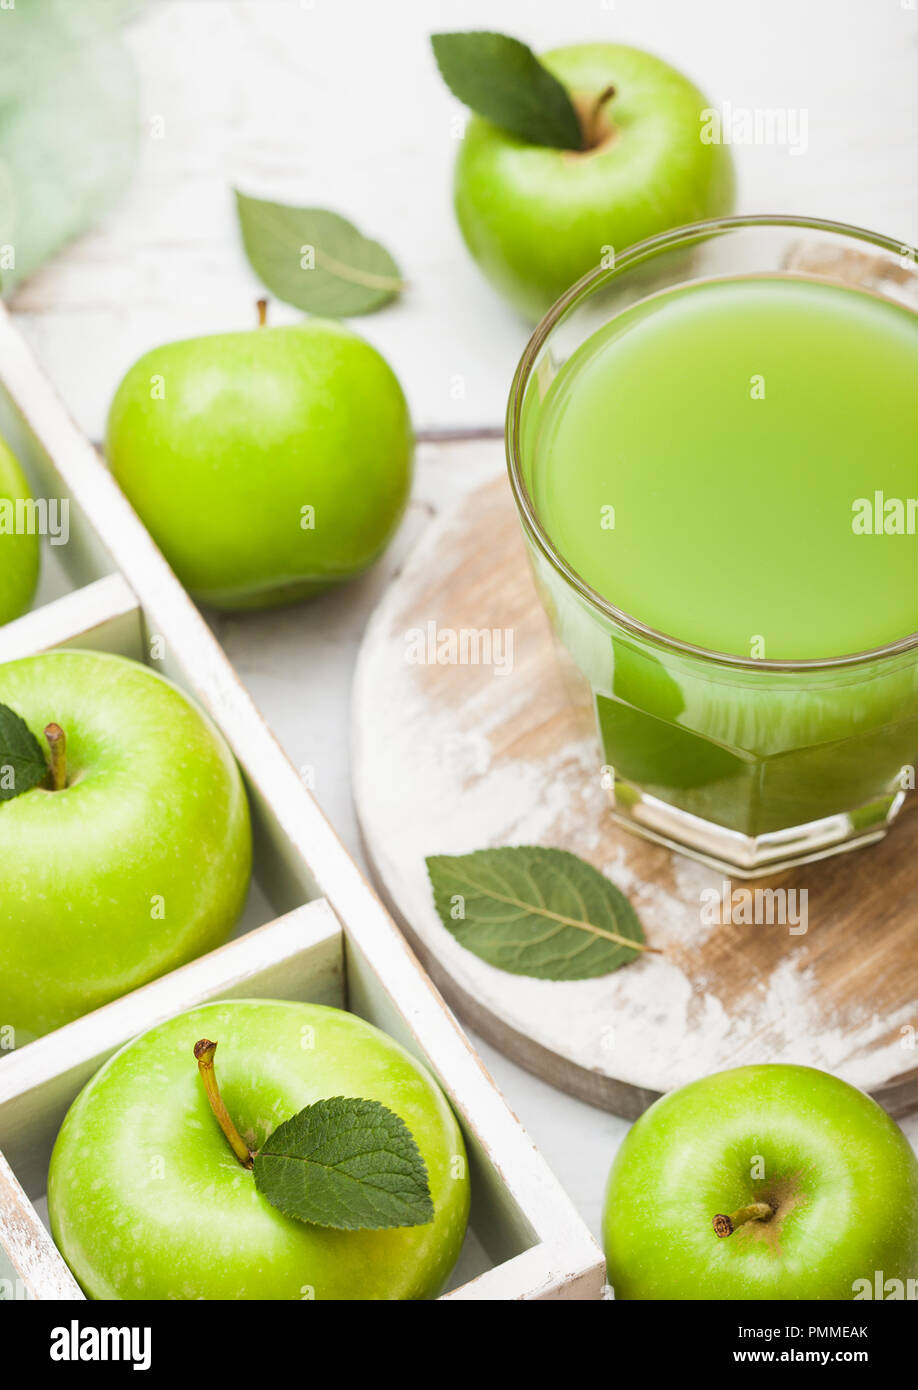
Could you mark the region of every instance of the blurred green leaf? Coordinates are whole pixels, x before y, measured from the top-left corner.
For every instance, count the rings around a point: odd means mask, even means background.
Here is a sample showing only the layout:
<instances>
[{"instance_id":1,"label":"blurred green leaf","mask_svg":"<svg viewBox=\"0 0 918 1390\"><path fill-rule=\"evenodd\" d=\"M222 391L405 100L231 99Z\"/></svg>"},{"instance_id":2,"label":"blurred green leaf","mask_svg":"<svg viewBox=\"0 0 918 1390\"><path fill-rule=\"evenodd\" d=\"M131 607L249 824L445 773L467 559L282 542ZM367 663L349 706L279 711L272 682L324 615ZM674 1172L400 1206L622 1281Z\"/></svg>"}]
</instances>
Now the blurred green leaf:
<instances>
[{"instance_id":1,"label":"blurred green leaf","mask_svg":"<svg viewBox=\"0 0 918 1390\"><path fill-rule=\"evenodd\" d=\"M112 206L128 180L133 163L139 124L137 86L132 60L116 29L137 7L135 0L18 0L14 9L0 9L0 262L6 294L67 243L87 230Z\"/></svg>"},{"instance_id":2,"label":"blurred green leaf","mask_svg":"<svg viewBox=\"0 0 918 1390\"><path fill-rule=\"evenodd\" d=\"M245 253L259 279L277 298L307 312L338 317L361 315L374 311L397 296L404 287L397 264L383 245L362 235L354 225L341 215L326 209L284 205L247 196L236 191L236 200Z\"/></svg>"}]
</instances>

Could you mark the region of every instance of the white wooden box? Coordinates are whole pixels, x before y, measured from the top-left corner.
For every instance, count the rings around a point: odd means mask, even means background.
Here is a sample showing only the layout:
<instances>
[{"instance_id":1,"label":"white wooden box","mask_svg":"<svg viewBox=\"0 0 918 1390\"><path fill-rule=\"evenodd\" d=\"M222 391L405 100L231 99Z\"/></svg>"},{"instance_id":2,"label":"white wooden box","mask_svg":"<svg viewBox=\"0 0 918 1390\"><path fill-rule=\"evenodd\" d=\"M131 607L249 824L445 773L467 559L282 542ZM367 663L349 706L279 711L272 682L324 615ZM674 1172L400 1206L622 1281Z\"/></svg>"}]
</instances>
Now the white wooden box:
<instances>
[{"instance_id":1,"label":"white wooden box","mask_svg":"<svg viewBox=\"0 0 918 1390\"><path fill-rule=\"evenodd\" d=\"M35 1208L42 1205L48 1159L57 1129L79 1088L120 1044L161 1020L209 998L254 995L316 1000L345 1006L378 1025L413 1051L438 1076L462 1124L470 1156L473 1202L470 1232L448 1299L599 1298L603 1283L602 1255L569 1200L502 1099L456 1022L268 730L206 625L90 445L72 423L5 313L0 308L0 429L30 476L36 496L70 499L70 541L65 547L44 547L40 607L0 629L0 662L57 646L90 647L146 660L196 698L220 726L244 772L252 810L255 846L254 885L236 941L0 1059L0 1297L82 1298Z\"/></svg>"}]
</instances>

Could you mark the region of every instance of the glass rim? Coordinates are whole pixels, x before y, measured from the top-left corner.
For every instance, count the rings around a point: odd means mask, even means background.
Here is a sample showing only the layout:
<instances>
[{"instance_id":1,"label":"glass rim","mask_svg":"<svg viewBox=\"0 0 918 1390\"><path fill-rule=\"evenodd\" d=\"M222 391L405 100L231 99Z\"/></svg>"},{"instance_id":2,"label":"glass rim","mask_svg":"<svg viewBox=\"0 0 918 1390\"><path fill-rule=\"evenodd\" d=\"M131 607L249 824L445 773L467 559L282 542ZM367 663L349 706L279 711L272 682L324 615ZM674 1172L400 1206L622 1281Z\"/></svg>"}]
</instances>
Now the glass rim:
<instances>
[{"instance_id":1,"label":"glass rim","mask_svg":"<svg viewBox=\"0 0 918 1390\"><path fill-rule=\"evenodd\" d=\"M901 655L918 648L918 630L883 646L834 657L797 659L760 659L725 653L688 642L656 629L607 600L575 571L557 550L541 522L523 477L521 465L520 428L523 398L537 356L558 323L605 282L613 280L627 268L663 250L745 228L772 227L827 232L854 239L899 256L908 244L861 227L833 220L777 214L735 216L701 221L671 229L628 247L610 267L597 266L578 280L553 304L534 329L517 366L511 386L505 422L505 452L511 488L523 529L545 558L572 589L592 607L632 635L648 639L668 651L734 669L785 672L829 670L868 664L882 658Z\"/></svg>"}]
</instances>

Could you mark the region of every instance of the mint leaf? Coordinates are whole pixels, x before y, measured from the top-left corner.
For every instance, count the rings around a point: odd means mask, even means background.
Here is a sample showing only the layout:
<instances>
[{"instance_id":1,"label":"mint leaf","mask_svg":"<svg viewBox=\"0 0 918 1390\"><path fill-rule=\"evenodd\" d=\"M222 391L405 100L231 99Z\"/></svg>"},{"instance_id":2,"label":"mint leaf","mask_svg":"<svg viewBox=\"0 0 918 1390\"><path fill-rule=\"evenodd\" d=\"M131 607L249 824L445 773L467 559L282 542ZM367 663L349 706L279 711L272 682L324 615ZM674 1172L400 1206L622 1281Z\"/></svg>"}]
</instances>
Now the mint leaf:
<instances>
[{"instance_id":1,"label":"mint leaf","mask_svg":"<svg viewBox=\"0 0 918 1390\"><path fill-rule=\"evenodd\" d=\"M627 899L599 870L565 850L531 846L493 848L459 856L430 856L426 861L438 913L444 925L462 946L501 970L542 979L572 981L608 974L631 961L642 951L649 951L640 921Z\"/></svg>"},{"instance_id":2,"label":"mint leaf","mask_svg":"<svg viewBox=\"0 0 918 1390\"><path fill-rule=\"evenodd\" d=\"M426 1224L434 1219L434 1211L425 1164L413 1136L401 1118L379 1102L361 1099L337 1097L315 1102L278 1127L254 1158L254 1173L257 1189L284 1214L315 1225L340 1229L379 1229Z\"/></svg>"},{"instance_id":3,"label":"mint leaf","mask_svg":"<svg viewBox=\"0 0 918 1390\"><path fill-rule=\"evenodd\" d=\"M14 710L0 703L0 802L10 800L40 784L48 775L48 764L40 744L23 719Z\"/></svg>"},{"instance_id":4,"label":"mint leaf","mask_svg":"<svg viewBox=\"0 0 918 1390\"><path fill-rule=\"evenodd\" d=\"M337 213L319 208L300 208L252 198L235 191L244 249L251 265L260 280L278 299L310 313L339 317L370 313L396 297L405 288L396 262L382 245L363 236L352 223Z\"/></svg>"},{"instance_id":5,"label":"mint leaf","mask_svg":"<svg viewBox=\"0 0 918 1390\"><path fill-rule=\"evenodd\" d=\"M578 116L567 90L543 65L528 46L518 40L491 32L437 33L431 40L435 57L442 77L455 96L475 112L523 140L538 145L566 149L582 149L583 136Z\"/></svg>"}]
</instances>

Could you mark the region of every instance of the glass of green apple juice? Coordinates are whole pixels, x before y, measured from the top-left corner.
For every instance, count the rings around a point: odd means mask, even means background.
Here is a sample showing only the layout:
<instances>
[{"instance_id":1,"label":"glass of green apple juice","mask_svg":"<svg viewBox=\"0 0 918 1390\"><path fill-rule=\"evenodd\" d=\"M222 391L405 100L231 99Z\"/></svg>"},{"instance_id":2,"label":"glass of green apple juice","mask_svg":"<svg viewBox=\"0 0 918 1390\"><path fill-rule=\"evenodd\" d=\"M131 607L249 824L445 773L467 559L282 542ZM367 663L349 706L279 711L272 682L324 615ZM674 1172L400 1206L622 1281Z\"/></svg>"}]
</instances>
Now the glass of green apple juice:
<instances>
[{"instance_id":1,"label":"glass of green apple juice","mask_svg":"<svg viewBox=\"0 0 918 1390\"><path fill-rule=\"evenodd\" d=\"M561 648L588 684L601 744L596 773L609 789L613 815L636 831L745 878L853 847L883 836L913 782L918 736L918 272L911 249L860 229L809 219L761 217L696 224L637 245L574 285L538 326L517 369L509 404L507 438L510 477L537 585Z\"/></svg>"}]
</instances>

